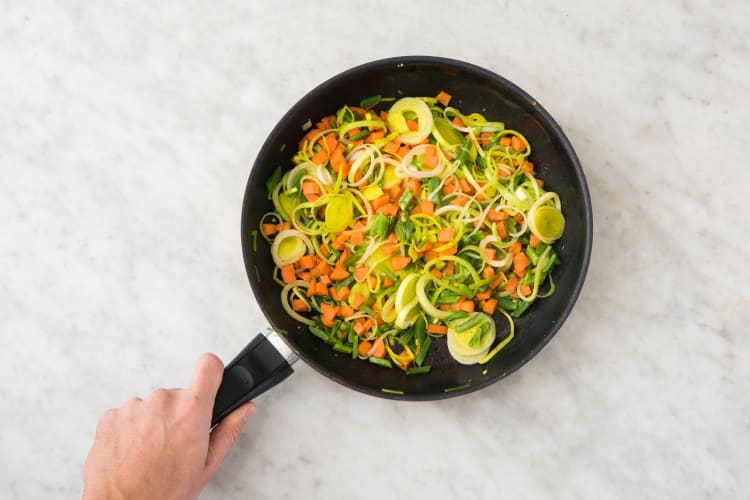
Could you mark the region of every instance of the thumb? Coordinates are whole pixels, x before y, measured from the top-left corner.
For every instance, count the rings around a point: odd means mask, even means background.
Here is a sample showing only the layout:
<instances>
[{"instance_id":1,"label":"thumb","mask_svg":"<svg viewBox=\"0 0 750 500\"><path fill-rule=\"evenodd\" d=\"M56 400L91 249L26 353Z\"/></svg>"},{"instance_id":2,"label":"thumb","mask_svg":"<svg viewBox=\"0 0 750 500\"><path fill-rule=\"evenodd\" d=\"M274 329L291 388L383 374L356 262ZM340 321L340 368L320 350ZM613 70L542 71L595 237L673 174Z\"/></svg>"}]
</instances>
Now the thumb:
<instances>
[{"instance_id":1,"label":"thumb","mask_svg":"<svg viewBox=\"0 0 750 500\"><path fill-rule=\"evenodd\" d=\"M254 413L256 408L254 403L250 402L238 408L222 420L213 430L210 436L205 468L204 472L205 478L206 483L215 475L228 452L234 445L237 441L238 437L248 418Z\"/></svg>"}]
</instances>

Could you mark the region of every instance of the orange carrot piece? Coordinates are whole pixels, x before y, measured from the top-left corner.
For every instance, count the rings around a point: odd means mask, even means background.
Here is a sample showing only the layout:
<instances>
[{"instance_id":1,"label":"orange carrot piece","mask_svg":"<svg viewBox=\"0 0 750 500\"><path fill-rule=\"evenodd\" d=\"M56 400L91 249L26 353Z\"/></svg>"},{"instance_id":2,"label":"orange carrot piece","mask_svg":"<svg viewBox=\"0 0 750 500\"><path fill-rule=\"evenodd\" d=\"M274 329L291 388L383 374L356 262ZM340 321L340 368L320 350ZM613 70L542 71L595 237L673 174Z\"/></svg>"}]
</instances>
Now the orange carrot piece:
<instances>
[{"instance_id":1,"label":"orange carrot piece","mask_svg":"<svg viewBox=\"0 0 750 500\"><path fill-rule=\"evenodd\" d=\"M377 198L371 202L373 209L375 209L376 210L390 202L390 200L388 196L384 194L381 197Z\"/></svg>"},{"instance_id":2,"label":"orange carrot piece","mask_svg":"<svg viewBox=\"0 0 750 500\"><path fill-rule=\"evenodd\" d=\"M397 139L395 139L384 146L383 145L383 150L388 153L393 155L398 153L399 148L401 144Z\"/></svg>"},{"instance_id":3,"label":"orange carrot piece","mask_svg":"<svg viewBox=\"0 0 750 500\"><path fill-rule=\"evenodd\" d=\"M436 278L441 279L443 275L441 271L440 270L436 268L432 268L430 272L431 272Z\"/></svg>"},{"instance_id":4,"label":"orange carrot piece","mask_svg":"<svg viewBox=\"0 0 750 500\"><path fill-rule=\"evenodd\" d=\"M296 280L295 270L293 265L291 264L281 268L281 276L284 283L287 284L292 282Z\"/></svg>"},{"instance_id":5,"label":"orange carrot piece","mask_svg":"<svg viewBox=\"0 0 750 500\"><path fill-rule=\"evenodd\" d=\"M432 216L434 215L434 203L431 201L427 199L423 200L420 205L422 214L423 213Z\"/></svg>"},{"instance_id":6,"label":"orange carrot piece","mask_svg":"<svg viewBox=\"0 0 750 500\"><path fill-rule=\"evenodd\" d=\"M374 350L371 356L378 358L384 358L386 353L385 345L382 337L376 340L373 346Z\"/></svg>"},{"instance_id":7,"label":"orange carrot piece","mask_svg":"<svg viewBox=\"0 0 750 500\"><path fill-rule=\"evenodd\" d=\"M522 152L525 151L526 147L524 142L518 137L514 135L511 139L511 147L518 152Z\"/></svg>"},{"instance_id":8,"label":"orange carrot piece","mask_svg":"<svg viewBox=\"0 0 750 500\"><path fill-rule=\"evenodd\" d=\"M431 324L431 323L427 325L427 332L438 335L442 335L447 334L448 330L447 326L439 324Z\"/></svg>"},{"instance_id":9,"label":"orange carrot piece","mask_svg":"<svg viewBox=\"0 0 750 500\"><path fill-rule=\"evenodd\" d=\"M302 190L304 194L320 194L320 186L316 182L312 181L302 181Z\"/></svg>"},{"instance_id":10,"label":"orange carrot piece","mask_svg":"<svg viewBox=\"0 0 750 500\"><path fill-rule=\"evenodd\" d=\"M298 266L300 270L310 269L314 267L316 263L316 257L313 255L305 255L297 261Z\"/></svg>"},{"instance_id":11,"label":"orange carrot piece","mask_svg":"<svg viewBox=\"0 0 750 500\"><path fill-rule=\"evenodd\" d=\"M490 209L487 215L487 219L491 221L496 222L502 221L508 218L507 214L501 211Z\"/></svg>"},{"instance_id":12,"label":"orange carrot piece","mask_svg":"<svg viewBox=\"0 0 750 500\"><path fill-rule=\"evenodd\" d=\"M409 257L401 256L395 256L390 259L392 269L395 271L403 269L411 263L411 259Z\"/></svg>"},{"instance_id":13,"label":"orange carrot piece","mask_svg":"<svg viewBox=\"0 0 750 500\"><path fill-rule=\"evenodd\" d=\"M528 285L521 285L520 290L521 294L526 297L528 297L532 292L532 287Z\"/></svg>"},{"instance_id":14,"label":"orange carrot piece","mask_svg":"<svg viewBox=\"0 0 750 500\"><path fill-rule=\"evenodd\" d=\"M484 301L481 308L484 313L492 315L496 311L498 302L495 298L491 298Z\"/></svg>"},{"instance_id":15,"label":"orange carrot piece","mask_svg":"<svg viewBox=\"0 0 750 500\"><path fill-rule=\"evenodd\" d=\"M461 118L457 116L455 116L452 121L455 125L457 125L461 127L465 126L465 125Z\"/></svg>"},{"instance_id":16,"label":"orange carrot piece","mask_svg":"<svg viewBox=\"0 0 750 500\"><path fill-rule=\"evenodd\" d=\"M319 247L320 254L326 257L330 256L330 252L325 244L321 243Z\"/></svg>"},{"instance_id":17,"label":"orange carrot piece","mask_svg":"<svg viewBox=\"0 0 750 500\"><path fill-rule=\"evenodd\" d=\"M452 261L448 261L443 271L445 275L453 275L455 271L454 270L454 262Z\"/></svg>"},{"instance_id":18,"label":"orange carrot piece","mask_svg":"<svg viewBox=\"0 0 750 500\"><path fill-rule=\"evenodd\" d=\"M475 297L480 300L485 300L490 298L491 296L491 292L488 290L485 291L476 293Z\"/></svg>"},{"instance_id":19,"label":"orange carrot piece","mask_svg":"<svg viewBox=\"0 0 750 500\"><path fill-rule=\"evenodd\" d=\"M460 195L455 197L450 200L450 204L457 206L465 206L471 198L467 196L462 196Z\"/></svg>"},{"instance_id":20,"label":"orange carrot piece","mask_svg":"<svg viewBox=\"0 0 750 500\"><path fill-rule=\"evenodd\" d=\"M508 291L515 290L518 284L518 279L514 276L509 279L507 283L503 286L503 290Z\"/></svg>"},{"instance_id":21,"label":"orange carrot piece","mask_svg":"<svg viewBox=\"0 0 750 500\"><path fill-rule=\"evenodd\" d=\"M437 94L436 98L438 102L447 107L452 97L451 95L446 92L442 90Z\"/></svg>"},{"instance_id":22,"label":"orange carrot piece","mask_svg":"<svg viewBox=\"0 0 750 500\"><path fill-rule=\"evenodd\" d=\"M484 251L484 255L485 259L490 260L495 260L496 256L496 250L493 248L485 248Z\"/></svg>"},{"instance_id":23,"label":"orange carrot piece","mask_svg":"<svg viewBox=\"0 0 750 500\"><path fill-rule=\"evenodd\" d=\"M350 274L344 267L337 264L333 271L329 274L330 279L334 281L341 281L349 277Z\"/></svg>"},{"instance_id":24,"label":"orange carrot piece","mask_svg":"<svg viewBox=\"0 0 750 500\"><path fill-rule=\"evenodd\" d=\"M340 307L339 313L342 317L346 318L354 314L354 309L350 306L347 304L342 304Z\"/></svg>"},{"instance_id":25,"label":"orange carrot piece","mask_svg":"<svg viewBox=\"0 0 750 500\"><path fill-rule=\"evenodd\" d=\"M440 257L441 256L454 255L457 253L457 247L454 245L452 245L448 247L439 252Z\"/></svg>"},{"instance_id":26,"label":"orange carrot piece","mask_svg":"<svg viewBox=\"0 0 750 500\"><path fill-rule=\"evenodd\" d=\"M404 145L401 145L397 151L397 155L402 158L406 156L411 150L412 149L408 146Z\"/></svg>"},{"instance_id":27,"label":"orange carrot piece","mask_svg":"<svg viewBox=\"0 0 750 500\"><path fill-rule=\"evenodd\" d=\"M312 158L312 162L316 164L316 165L320 165L327 161L329 157L329 153L324 149L322 149L315 153Z\"/></svg>"},{"instance_id":28,"label":"orange carrot piece","mask_svg":"<svg viewBox=\"0 0 750 500\"><path fill-rule=\"evenodd\" d=\"M511 145L511 141L510 137L506 136L505 136L501 138L499 142L500 145L506 147L510 147Z\"/></svg>"},{"instance_id":29,"label":"orange carrot piece","mask_svg":"<svg viewBox=\"0 0 750 500\"><path fill-rule=\"evenodd\" d=\"M407 127L408 127L410 131L417 131L419 128L418 122L413 120L407 119L406 121Z\"/></svg>"},{"instance_id":30,"label":"orange carrot piece","mask_svg":"<svg viewBox=\"0 0 750 500\"><path fill-rule=\"evenodd\" d=\"M297 279L309 282L313 277L312 273L308 271L302 271L297 274Z\"/></svg>"},{"instance_id":31,"label":"orange carrot piece","mask_svg":"<svg viewBox=\"0 0 750 500\"><path fill-rule=\"evenodd\" d=\"M449 242L453 240L454 236L454 229L451 227L445 227L440 230L438 237L438 241L443 242Z\"/></svg>"},{"instance_id":32,"label":"orange carrot piece","mask_svg":"<svg viewBox=\"0 0 750 500\"><path fill-rule=\"evenodd\" d=\"M475 308L474 302L471 300L465 300L460 303L459 309L465 312L472 313L474 312Z\"/></svg>"},{"instance_id":33,"label":"orange carrot piece","mask_svg":"<svg viewBox=\"0 0 750 500\"><path fill-rule=\"evenodd\" d=\"M301 299L294 299L292 302L292 307L293 311L300 312L308 312L311 310L309 304L305 301Z\"/></svg>"},{"instance_id":34,"label":"orange carrot piece","mask_svg":"<svg viewBox=\"0 0 750 500\"><path fill-rule=\"evenodd\" d=\"M385 215L390 216L396 216L400 207L394 203L388 203L383 205L376 209L376 213Z\"/></svg>"},{"instance_id":35,"label":"orange carrot piece","mask_svg":"<svg viewBox=\"0 0 750 500\"><path fill-rule=\"evenodd\" d=\"M389 288L394 285L394 280L389 277L384 277L381 284L382 288L386 289Z\"/></svg>"},{"instance_id":36,"label":"orange carrot piece","mask_svg":"<svg viewBox=\"0 0 750 500\"><path fill-rule=\"evenodd\" d=\"M410 189L414 197L418 197L420 193L421 189L421 184L419 180L417 179L409 179L406 183L406 188Z\"/></svg>"},{"instance_id":37,"label":"orange carrot piece","mask_svg":"<svg viewBox=\"0 0 750 500\"><path fill-rule=\"evenodd\" d=\"M381 252L382 252L384 256L390 256L394 254L398 248L398 245L393 243L388 243L379 248Z\"/></svg>"},{"instance_id":38,"label":"orange carrot piece","mask_svg":"<svg viewBox=\"0 0 750 500\"><path fill-rule=\"evenodd\" d=\"M277 224L275 224L265 223L261 225L261 229L262 233L268 236L275 234L277 231Z\"/></svg>"},{"instance_id":39,"label":"orange carrot piece","mask_svg":"<svg viewBox=\"0 0 750 500\"><path fill-rule=\"evenodd\" d=\"M482 272L484 277L488 279L493 278L495 275L495 271L493 267L489 265L485 266Z\"/></svg>"},{"instance_id":40,"label":"orange carrot piece","mask_svg":"<svg viewBox=\"0 0 750 500\"><path fill-rule=\"evenodd\" d=\"M366 266L355 267L354 273L355 277L358 282L363 282L366 277L370 269Z\"/></svg>"},{"instance_id":41,"label":"orange carrot piece","mask_svg":"<svg viewBox=\"0 0 750 500\"><path fill-rule=\"evenodd\" d=\"M345 286L341 287L337 292L336 287L329 287L329 294L334 300L339 301L343 301L347 299L349 295L350 291L349 287Z\"/></svg>"},{"instance_id":42,"label":"orange carrot piece","mask_svg":"<svg viewBox=\"0 0 750 500\"><path fill-rule=\"evenodd\" d=\"M523 252L519 252L514 256L513 261L513 270L515 274L524 273L526 269L530 263L530 259Z\"/></svg>"},{"instance_id":43,"label":"orange carrot piece","mask_svg":"<svg viewBox=\"0 0 750 500\"><path fill-rule=\"evenodd\" d=\"M509 251L510 252L515 254L521 252L522 247L520 242L516 241L510 246Z\"/></svg>"},{"instance_id":44,"label":"orange carrot piece","mask_svg":"<svg viewBox=\"0 0 750 500\"><path fill-rule=\"evenodd\" d=\"M469 193L467 194L473 193L474 189L472 185L465 179L461 178L463 179L459 179L459 183L464 193Z\"/></svg>"},{"instance_id":45,"label":"orange carrot piece","mask_svg":"<svg viewBox=\"0 0 750 500\"><path fill-rule=\"evenodd\" d=\"M350 242L354 245L362 245L364 242L364 237L362 232L360 231L353 231L350 235Z\"/></svg>"},{"instance_id":46,"label":"orange carrot piece","mask_svg":"<svg viewBox=\"0 0 750 500\"><path fill-rule=\"evenodd\" d=\"M390 187L388 191L388 197L389 195L391 201L395 202L399 200L400 197L403 192L403 188L400 184L396 184Z\"/></svg>"},{"instance_id":47,"label":"orange carrot piece","mask_svg":"<svg viewBox=\"0 0 750 500\"><path fill-rule=\"evenodd\" d=\"M372 343L368 341L361 341L359 344L358 348L358 352L361 357L365 357L372 347Z\"/></svg>"},{"instance_id":48,"label":"orange carrot piece","mask_svg":"<svg viewBox=\"0 0 750 500\"><path fill-rule=\"evenodd\" d=\"M356 310L357 309L364 304L365 301L363 297L359 294L354 294L350 297L352 297L351 303L352 307Z\"/></svg>"},{"instance_id":49,"label":"orange carrot piece","mask_svg":"<svg viewBox=\"0 0 750 500\"><path fill-rule=\"evenodd\" d=\"M341 169L345 169L342 175L348 174L348 165L344 156L343 152L338 148L334 150L330 157L330 164L333 169L338 173Z\"/></svg>"},{"instance_id":50,"label":"orange carrot piece","mask_svg":"<svg viewBox=\"0 0 750 500\"><path fill-rule=\"evenodd\" d=\"M532 232L529 239L529 243L532 248L537 248L541 244L541 240L534 234Z\"/></svg>"}]
</instances>

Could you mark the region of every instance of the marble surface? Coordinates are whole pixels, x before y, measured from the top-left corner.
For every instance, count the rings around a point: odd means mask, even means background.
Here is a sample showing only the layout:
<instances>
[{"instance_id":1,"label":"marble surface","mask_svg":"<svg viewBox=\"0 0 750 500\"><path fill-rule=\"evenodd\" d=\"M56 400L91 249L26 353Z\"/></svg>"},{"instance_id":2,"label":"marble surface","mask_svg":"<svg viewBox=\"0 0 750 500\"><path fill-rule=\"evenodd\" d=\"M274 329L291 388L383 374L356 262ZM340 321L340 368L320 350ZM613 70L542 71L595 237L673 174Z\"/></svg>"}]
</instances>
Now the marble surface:
<instances>
[{"instance_id":1,"label":"marble surface","mask_svg":"<svg viewBox=\"0 0 750 500\"><path fill-rule=\"evenodd\" d=\"M401 54L433 54L467 60L503 74L535 96L562 124L584 164L594 205L595 243L587 282L575 310L551 343L519 373L479 393L442 402L407 404L366 397L334 384L300 363L293 378L258 400L259 409L213 483L204 492L202 499L363 498L745 499L750 497L750 263L747 197L749 190L750 3L742 2L607 2L428 2L381 3L207 2L39 2L6 2L0 20L0 360L0 497L9 499L78 498L81 470L100 412L157 386L183 386L198 353L209 350L230 359L264 321L246 282L239 245L239 210L248 170L265 136L286 109L308 90L335 73L369 60Z\"/></svg>"}]
</instances>

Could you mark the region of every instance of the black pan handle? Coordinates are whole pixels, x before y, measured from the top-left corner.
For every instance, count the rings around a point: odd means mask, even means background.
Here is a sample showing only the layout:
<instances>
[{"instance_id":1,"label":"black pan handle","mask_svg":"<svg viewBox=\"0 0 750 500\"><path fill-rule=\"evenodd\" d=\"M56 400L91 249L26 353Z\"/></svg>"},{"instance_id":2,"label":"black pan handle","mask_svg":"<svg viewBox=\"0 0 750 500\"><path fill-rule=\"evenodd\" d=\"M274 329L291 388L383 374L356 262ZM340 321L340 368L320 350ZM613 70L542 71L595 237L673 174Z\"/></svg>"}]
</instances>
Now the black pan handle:
<instances>
[{"instance_id":1,"label":"black pan handle","mask_svg":"<svg viewBox=\"0 0 750 500\"><path fill-rule=\"evenodd\" d=\"M294 353L272 331L269 335L259 334L225 367L221 384L217 392L214 404L211 426L213 427L234 410L276 385L293 373L292 365L296 359Z\"/></svg>"}]
</instances>

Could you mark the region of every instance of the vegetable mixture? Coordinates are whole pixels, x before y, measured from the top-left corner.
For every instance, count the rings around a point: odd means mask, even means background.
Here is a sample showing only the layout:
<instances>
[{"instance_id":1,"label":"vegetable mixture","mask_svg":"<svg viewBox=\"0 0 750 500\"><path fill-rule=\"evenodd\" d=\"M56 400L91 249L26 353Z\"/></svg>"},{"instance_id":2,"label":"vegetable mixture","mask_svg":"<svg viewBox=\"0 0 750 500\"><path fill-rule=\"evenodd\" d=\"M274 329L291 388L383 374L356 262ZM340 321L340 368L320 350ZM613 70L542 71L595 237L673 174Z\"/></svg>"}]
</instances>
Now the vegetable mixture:
<instances>
[{"instance_id":1,"label":"vegetable mixture","mask_svg":"<svg viewBox=\"0 0 750 500\"><path fill-rule=\"evenodd\" d=\"M431 371L424 361L434 339L445 336L450 355L461 364L486 363L514 338L514 322L534 301L555 292L550 270L560 261L551 244L563 235L564 219L558 194L545 190L530 161L531 146L523 135L477 113L465 114L450 105L451 96L442 91L434 98L403 97L397 100L376 96L363 100L359 107L345 106L308 129L293 159L294 167L284 174L279 166L266 184L276 211L263 215L260 232L269 241L276 270L273 278L283 285L281 300L286 312L339 352L389 368L394 365L411 375ZM501 313L509 323L509 333L498 340L493 316Z\"/></svg>"}]
</instances>

